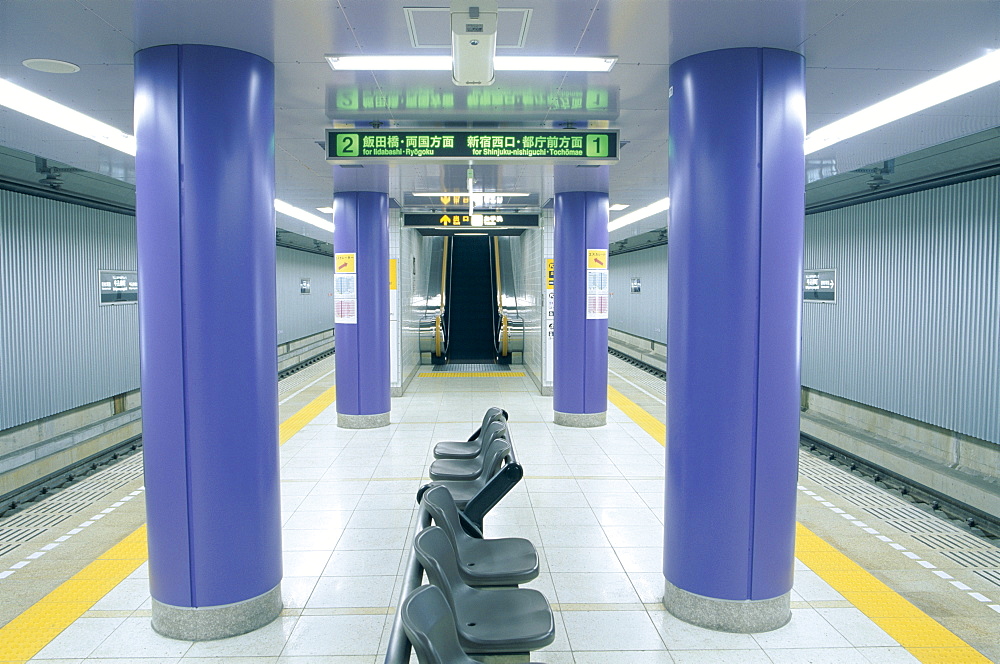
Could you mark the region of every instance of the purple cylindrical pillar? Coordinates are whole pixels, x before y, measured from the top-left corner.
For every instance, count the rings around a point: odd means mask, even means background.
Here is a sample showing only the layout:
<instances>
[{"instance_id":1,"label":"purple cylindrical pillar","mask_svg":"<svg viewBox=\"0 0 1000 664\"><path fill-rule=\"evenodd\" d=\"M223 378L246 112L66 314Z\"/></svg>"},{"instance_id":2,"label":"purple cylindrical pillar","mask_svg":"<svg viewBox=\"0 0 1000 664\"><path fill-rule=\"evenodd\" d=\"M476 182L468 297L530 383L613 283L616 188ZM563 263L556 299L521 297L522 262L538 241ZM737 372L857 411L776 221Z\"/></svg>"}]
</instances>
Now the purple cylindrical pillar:
<instances>
[{"instance_id":1,"label":"purple cylindrical pillar","mask_svg":"<svg viewBox=\"0 0 1000 664\"><path fill-rule=\"evenodd\" d=\"M799 344L804 202L804 58L796 53L774 49L738 48L703 53L685 58L670 66L670 156L668 438L666 457L665 606L677 616L692 623L723 631L754 632L778 628L790 619L789 598L792 585L799 422Z\"/></svg>"},{"instance_id":2,"label":"purple cylindrical pillar","mask_svg":"<svg viewBox=\"0 0 1000 664\"><path fill-rule=\"evenodd\" d=\"M168 45L142 50L135 54L136 200L140 307L141 377L150 581L153 629L179 639L212 639L247 632L271 621L281 612L281 533L278 459L275 270L273 64L254 54L206 45Z\"/></svg>"},{"instance_id":3,"label":"purple cylindrical pillar","mask_svg":"<svg viewBox=\"0 0 1000 664\"><path fill-rule=\"evenodd\" d=\"M390 419L389 289L388 280L388 193L359 190L334 193L334 220L335 284L336 376L338 425L347 428L370 428L388 426Z\"/></svg>"},{"instance_id":4,"label":"purple cylindrical pillar","mask_svg":"<svg viewBox=\"0 0 1000 664\"><path fill-rule=\"evenodd\" d=\"M607 356L608 244L609 199L606 191L565 191L555 194L554 264L554 369L553 392L554 423L566 426L586 427L601 426L606 423L608 361ZM607 177L606 168L602 168L605 183ZM557 187L562 178L557 172Z\"/></svg>"}]
</instances>

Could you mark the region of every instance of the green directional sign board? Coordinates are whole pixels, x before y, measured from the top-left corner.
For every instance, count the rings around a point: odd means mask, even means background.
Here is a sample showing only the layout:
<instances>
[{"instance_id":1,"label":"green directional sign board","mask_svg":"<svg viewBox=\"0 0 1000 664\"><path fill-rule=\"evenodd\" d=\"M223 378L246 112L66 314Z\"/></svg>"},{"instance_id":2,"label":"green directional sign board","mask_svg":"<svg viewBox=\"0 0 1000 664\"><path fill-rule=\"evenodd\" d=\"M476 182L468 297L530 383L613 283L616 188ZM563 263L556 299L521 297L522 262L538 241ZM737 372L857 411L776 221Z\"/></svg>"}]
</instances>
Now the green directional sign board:
<instances>
[{"instance_id":1,"label":"green directional sign board","mask_svg":"<svg viewBox=\"0 0 1000 664\"><path fill-rule=\"evenodd\" d=\"M495 161L524 161L559 164L613 164L618 162L618 130L577 130L417 129L364 130L360 129L330 129L326 130L327 161L334 163L371 163L423 161L428 162L456 160Z\"/></svg>"}]
</instances>

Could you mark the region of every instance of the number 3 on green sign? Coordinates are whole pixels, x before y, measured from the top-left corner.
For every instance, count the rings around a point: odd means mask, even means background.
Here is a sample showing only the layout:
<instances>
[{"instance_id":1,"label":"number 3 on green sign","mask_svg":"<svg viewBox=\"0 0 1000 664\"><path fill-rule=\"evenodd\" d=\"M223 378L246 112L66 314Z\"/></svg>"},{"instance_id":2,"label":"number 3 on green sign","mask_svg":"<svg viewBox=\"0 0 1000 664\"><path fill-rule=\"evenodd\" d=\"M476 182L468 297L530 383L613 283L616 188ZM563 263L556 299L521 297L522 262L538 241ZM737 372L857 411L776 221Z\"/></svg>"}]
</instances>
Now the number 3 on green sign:
<instances>
[{"instance_id":1,"label":"number 3 on green sign","mask_svg":"<svg viewBox=\"0 0 1000 664\"><path fill-rule=\"evenodd\" d=\"M358 134L338 134L336 138L336 156L341 157L354 157L359 156L359 149L360 143Z\"/></svg>"},{"instance_id":2,"label":"number 3 on green sign","mask_svg":"<svg viewBox=\"0 0 1000 664\"><path fill-rule=\"evenodd\" d=\"M608 136L605 134L588 134L586 138L586 144L585 157L608 157Z\"/></svg>"}]
</instances>

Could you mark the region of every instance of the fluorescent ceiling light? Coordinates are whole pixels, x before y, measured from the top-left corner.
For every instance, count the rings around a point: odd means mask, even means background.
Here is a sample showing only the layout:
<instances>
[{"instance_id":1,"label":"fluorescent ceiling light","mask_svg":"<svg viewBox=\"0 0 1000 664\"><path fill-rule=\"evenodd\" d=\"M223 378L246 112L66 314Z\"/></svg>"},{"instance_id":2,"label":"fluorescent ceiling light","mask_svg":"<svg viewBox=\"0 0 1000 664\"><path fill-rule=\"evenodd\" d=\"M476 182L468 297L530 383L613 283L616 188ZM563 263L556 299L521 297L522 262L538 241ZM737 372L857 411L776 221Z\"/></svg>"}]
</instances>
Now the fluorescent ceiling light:
<instances>
[{"instance_id":1,"label":"fluorescent ceiling light","mask_svg":"<svg viewBox=\"0 0 1000 664\"><path fill-rule=\"evenodd\" d=\"M452 71L452 55L328 55L324 56L333 70ZM495 56L493 68L497 71L558 71L609 72L617 61L617 56L598 57L580 56Z\"/></svg>"},{"instance_id":2,"label":"fluorescent ceiling light","mask_svg":"<svg viewBox=\"0 0 1000 664\"><path fill-rule=\"evenodd\" d=\"M565 71L588 72L609 72L617 62L617 56L598 57L580 56L496 56L494 62L494 70L499 71Z\"/></svg>"},{"instance_id":3,"label":"fluorescent ceiling light","mask_svg":"<svg viewBox=\"0 0 1000 664\"><path fill-rule=\"evenodd\" d=\"M0 79L0 104L19 112L133 156L137 153L135 137L116 128L38 94L16 85L4 79Z\"/></svg>"},{"instance_id":4,"label":"fluorescent ceiling light","mask_svg":"<svg viewBox=\"0 0 1000 664\"><path fill-rule=\"evenodd\" d=\"M274 208L276 212L286 215L328 231L334 232L334 224L327 220L278 199L274 199Z\"/></svg>"},{"instance_id":5,"label":"fluorescent ceiling light","mask_svg":"<svg viewBox=\"0 0 1000 664\"><path fill-rule=\"evenodd\" d=\"M393 70L452 71L452 59L450 55L329 55L324 56L333 70Z\"/></svg>"},{"instance_id":6,"label":"fluorescent ceiling light","mask_svg":"<svg viewBox=\"0 0 1000 664\"><path fill-rule=\"evenodd\" d=\"M623 204L617 203L619 204L613 204L609 206L609 211L621 211L631 206L628 204Z\"/></svg>"},{"instance_id":7,"label":"fluorescent ceiling light","mask_svg":"<svg viewBox=\"0 0 1000 664\"><path fill-rule=\"evenodd\" d=\"M630 213L617 218L609 223L608 228L609 232L613 231L630 224L634 223L658 213L668 210L670 206L670 200L668 196L647 206L638 209Z\"/></svg>"},{"instance_id":8,"label":"fluorescent ceiling light","mask_svg":"<svg viewBox=\"0 0 1000 664\"><path fill-rule=\"evenodd\" d=\"M811 154L831 145L991 84L1000 81L1000 50L997 50L841 119L812 132L805 138L805 154Z\"/></svg>"},{"instance_id":9,"label":"fluorescent ceiling light","mask_svg":"<svg viewBox=\"0 0 1000 664\"><path fill-rule=\"evenodd\" d=\"M320 212L326 214L333 214L334 212L333 208L331 207L318 207L320 208L315 208Z\"/></svg>"}]
</instances>

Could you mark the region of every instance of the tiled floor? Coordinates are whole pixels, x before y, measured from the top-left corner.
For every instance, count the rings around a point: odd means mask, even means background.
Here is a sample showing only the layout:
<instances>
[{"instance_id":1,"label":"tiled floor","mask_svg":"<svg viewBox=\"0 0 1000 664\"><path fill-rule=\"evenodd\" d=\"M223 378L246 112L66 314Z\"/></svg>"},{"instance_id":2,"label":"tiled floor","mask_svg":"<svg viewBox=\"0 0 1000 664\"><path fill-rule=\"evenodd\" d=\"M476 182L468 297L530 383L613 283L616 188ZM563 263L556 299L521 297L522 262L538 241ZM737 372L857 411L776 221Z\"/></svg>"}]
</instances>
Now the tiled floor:
<instances>
[{"instance_id":1,"label":"tiled floor","mask_svg":"<svg viewBox=\"0 0 1000 664\"><path fill-rule=\"evenodd\" d=\"M536 544L542 559L542 575L529 585L546 594L556 611L557 641L532 659L553 664L652 664L716 662L831 663L919 661L804 564L797 563L792 622L777 631L753 635L719 633L693 627L674 618L662 608L663 447L619 409L609 403L608 426L596 429L572 429L552 425L552 398L540 396L528 377L511 376L502 378L428 377L415 379L404 397L392 400L392 425L381 429L356 431L337 428L335 406L328 407L281 448L285 610L281 619L254 633L220 641L193 643L162 638L150 629L147 572L144 564L39 652L32 662L183 662L373 664L383 660L416 513L414 494L424 480L434 441L465 439L488 406L501 406L510 413L513 439L527 476L486 519L486 536L526 536ZM662 421L662 394L640 381L628 385L629 366L612 359L611 383ZM330 373L295 394L283 389L283 418L334 382ZM845 520L806 501L810 527L820 531L828 521L838 528Z\"/></svg>"}]
</instances>

